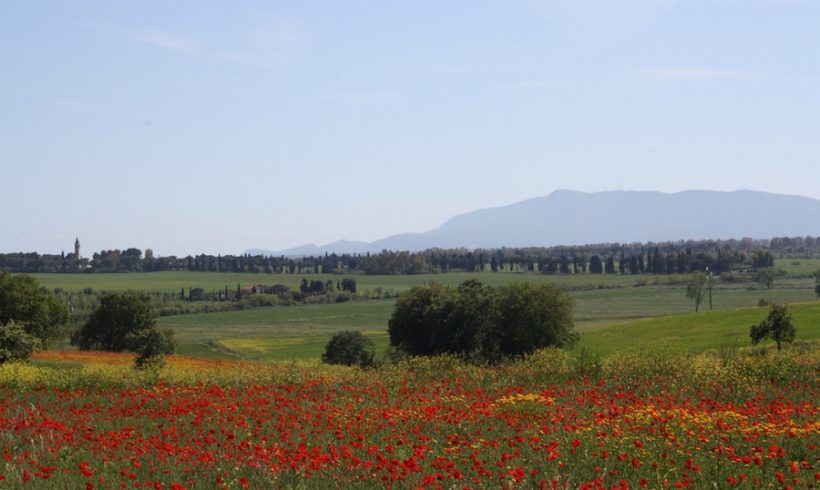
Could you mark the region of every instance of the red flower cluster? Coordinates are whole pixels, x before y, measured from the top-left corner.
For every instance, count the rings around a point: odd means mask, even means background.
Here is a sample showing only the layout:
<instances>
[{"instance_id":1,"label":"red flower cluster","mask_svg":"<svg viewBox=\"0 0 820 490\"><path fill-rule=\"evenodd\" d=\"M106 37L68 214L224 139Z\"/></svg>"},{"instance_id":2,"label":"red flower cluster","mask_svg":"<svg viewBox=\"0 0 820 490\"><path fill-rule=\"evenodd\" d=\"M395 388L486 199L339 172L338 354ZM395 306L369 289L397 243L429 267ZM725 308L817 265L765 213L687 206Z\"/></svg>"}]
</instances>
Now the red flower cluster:
<instances>
[{"instance_id":1,"label":"red flower cluster","mask_svg":"<svg viewBox=\"0 0 820 490\"><path fill-rule=\"evenodd\" d=\"M407 488L679 488L784 486L814 488L818 483L820 430L817 383L762 386L757 394L740 400L690 387L666 386L664 379L652 378L626 384L565 380L550 386L506 385L502 378L443 375L437 380L417 378L412 372L386 378L375 372L344 380L318 379L302 384L252 384L231 387L212 385L186 386L159 385L141 388L43 389L20 391L0 388L0 482L37 488L47 479L54 488L126 488L171 489L210 488L279 488L307 480L332 488L366 485Z\"/></svg>"}]
</instances>

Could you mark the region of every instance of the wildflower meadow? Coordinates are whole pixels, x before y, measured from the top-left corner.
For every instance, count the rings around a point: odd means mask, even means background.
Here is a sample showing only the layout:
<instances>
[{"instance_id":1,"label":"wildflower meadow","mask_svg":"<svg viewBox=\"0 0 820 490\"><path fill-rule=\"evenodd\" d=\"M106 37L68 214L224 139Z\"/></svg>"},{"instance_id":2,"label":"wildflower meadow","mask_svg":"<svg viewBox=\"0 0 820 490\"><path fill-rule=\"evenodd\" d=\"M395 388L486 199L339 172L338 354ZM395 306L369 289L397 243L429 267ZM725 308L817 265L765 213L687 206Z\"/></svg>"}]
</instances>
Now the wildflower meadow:
<instances>
[{"instance_id":1,"label":"wildflower meadow","mask_svg":"<svg viewBox=\"0 0 820 490\"><path fill-rule=\"evenodd\" d=\"M525 358L491 367L467 364L453 357L413 358L370 370L306 363L256 363L200 360L172 355L163 367L136 371L131 355L85 352L40 352L32 363L0 365L0 488L171 489L318 488L596 488L814 488L820 486L820 418L818 380L820 354L816 344L802 344L779 353L762 349L692 355L666 352L626 352L603 359L577 357L556 349L545 349Z\"/></svg>"}]
</instances>

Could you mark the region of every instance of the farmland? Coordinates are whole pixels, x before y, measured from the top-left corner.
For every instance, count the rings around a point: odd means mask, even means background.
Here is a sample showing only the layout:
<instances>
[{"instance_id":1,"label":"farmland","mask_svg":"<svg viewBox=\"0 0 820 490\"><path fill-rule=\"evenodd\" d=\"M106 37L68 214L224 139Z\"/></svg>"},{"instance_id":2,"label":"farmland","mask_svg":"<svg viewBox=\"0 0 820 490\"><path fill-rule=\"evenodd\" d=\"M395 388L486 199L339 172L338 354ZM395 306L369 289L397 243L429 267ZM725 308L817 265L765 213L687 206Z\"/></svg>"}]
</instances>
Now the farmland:
<instances>
[{"instance_id":1,"label":"farmland","mask_svg":"<svg viewBox=\"0 0 820 490\"><path fill-rule=\"evenodd\" d=\"M695 313L677 277L554 277L526 274L478 275L479 280L501 285L516 280L559 280L575 299L580 343L572 352L549 349L495 366L471 365L451 356L397 360L369 370L323 365L319 359L329 335L343 329L359 330L376 342L379 353L387 349L386 327L395 299L366 299L330 304L308 304L160 317L159 325L174 328L180 349L163 365L140 371L132 367L134 355L64 350L38 352L30 364L0 364L0 452L0 488L157 488L161 489L324 488L749 488L772 487L813 488L817 485L820 435L818 396L820 309L809 278L780 279L771 290L750 283L714 285L714 310ZM49 287L153 291L199 280L198 287L246 278L140 274L123 277L87 275L99 282L43 282ZM778 353L770 343L749 348L748 329L768 312L758 301L790 301L799 341ZM359 287L404 289L433 279L456 285L473 274L413 277L359 276Z\"/></svg>"},{"instance_id":2,"label":"farmland","mask_svg":"<svg viewBox=\"0 0 820 490\"><path fill-rule=\"evenodd\" d=\"M303 305L171 316L159 318L160 325L173 328L182 354L221 358L237 358L261 360L290 359L317 359L332 332L346 329L363 331L375 340L379 353L387 347L386 325L393 308L393 299L387 300L365 300L336 304ZM357 275L358 290L363 297L379 288L384 292L402 292L415 285L433 281L454 286L468 279L477 279L487 284L500 285L518 281L553 282L567 289L576 302L575 313L576 327L581 331L594 330L639 319L691 313L694 304L684 295L683 276L644 276L591 274L561 275L494 273L450 273L444 274L379 276ZM341 276L327 275L303 276L285 275L179 272L158 272L152 273L96 274L39 274L34 276L46 287L75 291L90 288L95 291L160 291L176 294L181 288L198 287L207 290L220 290L226 286L233 288L237 284L284 284L296 290L302 278L338 281ZM761 300L772 302L801 302L814 300L813 279L799 276L777 279L774 288L768 289L754 283L716 283L713 292L714 309L722 311L753 307ZM809 269L818 265L805 259L796 262ZM741 326L748 328L745 318Z\"/></svg>"}]
</instances>

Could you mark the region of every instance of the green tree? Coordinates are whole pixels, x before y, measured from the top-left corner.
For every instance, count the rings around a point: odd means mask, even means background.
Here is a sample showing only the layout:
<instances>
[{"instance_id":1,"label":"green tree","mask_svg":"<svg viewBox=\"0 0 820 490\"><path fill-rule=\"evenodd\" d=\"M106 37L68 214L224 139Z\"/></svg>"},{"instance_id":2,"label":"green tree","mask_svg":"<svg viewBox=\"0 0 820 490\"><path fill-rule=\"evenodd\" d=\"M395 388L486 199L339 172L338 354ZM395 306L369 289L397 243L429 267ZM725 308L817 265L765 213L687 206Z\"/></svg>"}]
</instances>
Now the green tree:
<instances>
[{"instance_id":1,"label":"green tree","mask_svg":"<svg viewBox=\"0 0 820 490\"><path fill-rule=\"evenodd\" d=\"M72 338L72 343L82 350L129 351L139 353L141 357L149 357L172 353L174 344L171 331L157 331L155 316L150 306L149 299L145 296L129 292L107 294L101 298L100 305L91 315L86 323Z\"/></svg>"},{"instance_id":2,"label":"green tree","mask_svg":"<svg viewBox=\"0 0 820 490\"><path fill-rule=\"evenodd\" d=\"M590 273L599 274L603 273L603 265L601 260L598 255L592 255L590 259L589 266Z\"/></svg>"},{"instance_id":3,"label":"green tree","mask_svg":"<svg viewBox=\"0 0 820 490\"><path fill-rule=\"evenodd\" d=\"M348 291L352 293L356 293L357 287L356 280L353 278L343 278L340 284L342 291Z\"/></svg>"},{"instance_id":4,"label":"green tree","mask_svg":"<svg viewBox=\"0 0 820 490\"><path fill-rule=\"evenodd\" d=\"M156 328L149 328L130 333L128 341L131 344L134 351L139 354L135 361L136 368L146 368L154 366L161 366L165 355L173 354L176 346L174 341L172 329L166 329L160 330Z\"/></svg>"},{"instance_id":5,"label":"green tree","mask_svg":"<svg viewBox=\"0 0 820 490\"><path fill-rule=\"evenodd\" d=\"M375 346L372 340L364 336L361 332L355 331L344 331L335 333L326 345L324 354L322 356L323 362L331 364L340 364L350 366L355 365L363 367L369 367L374 365L375 361Z\"/></svg>"},{"instance_id":6,"label":"green tree","mask_svg":"<svg viewBox=\"0 0 820 490\"><path fill-rule=\"evenodd\" d=\"M791 313L786 305L773 304L767 318L757 325L751 325L750 334L753 346L764 339L768 338L775 341L777 345L777 349L781 351L781 342L793 342L796 336L796 328L792 320Z\"/></svg>"},{"instance_id":7,"label":"green tree","mask_svg":"<svg viewBox=\"0 0 820 490\"><path fill-rule=\"evenodd\" d=\"M13 275L0 269L0 325L7 324L13 321L24 328L26 333L39 339L43 345L64 335L69 321L69 313L67 307L52 294L40 286L36 279L25 275Z\"/></svg>"},{"instance_id":8,"label":"green tree","mask_svg":"<svg viewBox=\"0 0 820 490\"><path fill-rule=\"evenodd\" d=\"M388 322L388 331L391 345L413 355L433 355L438 353L445 352L437 342L437 336L441 329L442 324L446 322L450 309L454 309L455 303L451 289L434 282L428 285L415 286L408 291L401 294L397 300L394 310Z\"/></svg>"},{"instance_id":9,"label":"green tree","mask_svg":"<svg viewBox=\"0 0 820 490\"><path fill-rule=\"evenodd\" d=\"M818 297L820 297L820 270L814 273L816 285L815 286L815 292Z\"/></svg>"},{"instance_id":10,"label":"green tree","mask_svg":"<svg viewBox=\"0 0 820 490\"><path fill-rule=\"evenodd\" d=\"M695 301L695 312L699 312L699 307L703 300L707 289L708 278L704 272L697 272L692 273L687 283L686 293L687 297Z\"/></svg>"},{"instance_id":11,"label":"green tree","mask_svg":"<svg viewBox=\"0 0 820 490\"><path fill-rule=\"evenodd\" d=\"M556 286L549 284L517 283L500 288L498 292L497 307L497 319L489 334L489 338L497 344L496 356L515 357L525 355L543 347L554 346L565 348L572 347L580 338L575 331L572 316L574 303L572 297Z\"/></svg>"},{"instance_id":12,"label":"green tree","mask_svg":"<svg viewBox=\"0 0 820 490\"><path fill-rule=\"evenodd\" d=\"M32 352L41 345L40 339L27 333L22 325L15 323L13 320L6 324L0 324L0 364L10 361L28 359Z\"/></svg>"},{"instance_id":13,"label":"green tree","mask_svg":"<svg viewBox=\"0 0 820 490\"><path fill-rule=\"evenodd\" d=\"M776 270L772 267L765 267L757 270L754 275L754 280L768 289L772 289L776 275Z\"/></svg>"},{"instance_id":14,"label":"green tree","mask_svg":"<svg viewBox=\"0 0 820 490\"><path fill-rule=\"evenodd\" d=\"M550 285L516 284L501 288L486 286L475 280L469 280L454 289L434 283L426 286L417 286L400 296L388 324L391 345L411 355L431 355L450 353L477 360L497 361L504 357L519 356L547 346L569 347L575 343L578 337L573 330L571 297L558 288Z\"/></svg>"}]
</instances>

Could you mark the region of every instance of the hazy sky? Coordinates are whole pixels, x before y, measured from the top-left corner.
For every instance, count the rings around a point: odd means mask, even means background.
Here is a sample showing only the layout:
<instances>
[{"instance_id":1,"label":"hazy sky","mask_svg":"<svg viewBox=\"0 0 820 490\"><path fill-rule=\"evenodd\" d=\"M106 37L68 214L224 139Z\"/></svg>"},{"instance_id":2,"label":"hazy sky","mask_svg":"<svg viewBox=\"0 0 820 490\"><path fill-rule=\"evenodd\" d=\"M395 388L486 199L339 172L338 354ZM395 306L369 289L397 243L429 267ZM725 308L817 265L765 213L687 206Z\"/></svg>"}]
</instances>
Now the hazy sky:
<instances>
[{"instance_id":1,"label":"hazy sky","mask_svg":"<svg viewBox=\"0 0 820 490\"><path fill-rule=\"evenodd\" d=\"M85 253L114 248L153 248L156 254L238 253L248 248L278 249L310 242L321 244L338 239L374 240L399 232L430 230L454 214L545 195L559 188L587 191L616 190L752 189L820 198L820 0L623 0L443 1L211 2L203 1L75 2L26 0L0 3L0 251L69 252L77 235Z\"/></svg>"}]
</instances>

